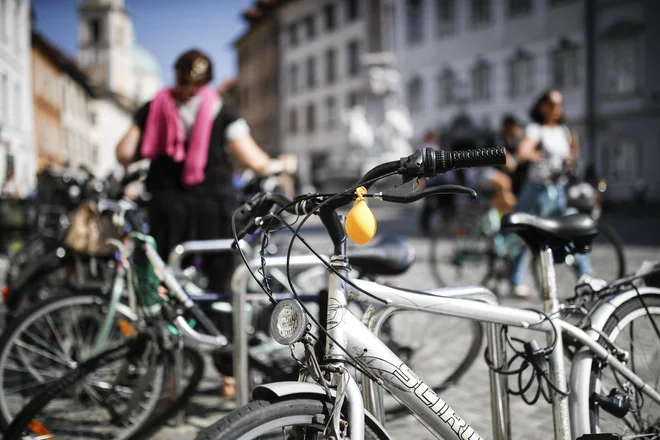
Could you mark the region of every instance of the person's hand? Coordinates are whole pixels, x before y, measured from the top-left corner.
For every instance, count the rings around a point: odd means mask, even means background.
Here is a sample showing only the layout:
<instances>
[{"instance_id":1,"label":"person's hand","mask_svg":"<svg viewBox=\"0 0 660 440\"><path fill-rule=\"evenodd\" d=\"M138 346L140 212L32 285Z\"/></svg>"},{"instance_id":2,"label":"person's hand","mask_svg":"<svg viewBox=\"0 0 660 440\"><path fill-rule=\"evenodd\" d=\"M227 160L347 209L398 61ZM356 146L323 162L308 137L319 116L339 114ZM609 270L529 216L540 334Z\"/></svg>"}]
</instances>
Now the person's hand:
<instances>
[{"instance_id":1,"label":"person's hand","mask_svg":"<svg viewBox=\"0 0 660 440\"><path fill-rule=\"evenodd\" d=\"M298 161L296 156L291 154L281 154L277 159L282 162L283 166L283 170L286 174L293 175L297 173L298 167Z\"/></svg>"},{"instance_id":2,"label":"person's hand","mask_svg":"<svg viewBox=\"0 0 660 440\"><path fill-rule=\"evenodd\" d=\"M541 160L545 157L545 153L541 150L535 150L533 155L530 161L534 163L535 163Z\"/></svg>"}]
</instances>

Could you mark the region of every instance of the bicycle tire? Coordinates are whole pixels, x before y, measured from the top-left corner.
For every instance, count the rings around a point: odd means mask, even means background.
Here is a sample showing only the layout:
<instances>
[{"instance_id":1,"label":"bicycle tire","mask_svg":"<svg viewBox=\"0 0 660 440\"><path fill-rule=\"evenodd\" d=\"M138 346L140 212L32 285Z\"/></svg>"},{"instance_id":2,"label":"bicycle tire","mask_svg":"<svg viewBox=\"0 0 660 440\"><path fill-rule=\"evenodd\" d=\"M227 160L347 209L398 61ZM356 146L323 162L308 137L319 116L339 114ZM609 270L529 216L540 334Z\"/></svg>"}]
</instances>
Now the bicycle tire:
<instances>
[{"instance_id":1,"label":"bicycle tire","mask_svg":"<svg viewBox=\"0 0 660 440\"><path fill-rule=\"evenodd\" d=\"M607 238L614 247L617 261L617 268L616 278L621 278L625 276L627 272L627 269L623 241L616 231L607 223L601 220L598 223L598 227L600 234Z\"/></svg>"},{"instance_id":2,"label":"bicycle tire","mask_svg":"<svg viewBox=\"0 0 660 440\"><path fill-rule=\"evenodd\" d=\"M120 346L103 352L78 365L78 367L59 379L51 385L35 395L32 399L11 422L4 435L4 440L22 440L24 432L29 430L30 423L37 418L39 413L55 399L91 374L113 363L124 359L138 352L144 352L143 341L137 340L132 340ZM150 407L143 414L140 420L129 430L121 436L122 439L139 438L133 436L142 429L158 406L157 398Z\"/></svg>"},{"instance_id":3,"label":"bicycle tire","mask_svg":"<svg viewBox=\"0 0 660 440\"><path fill-rule=\"evenodd\" d=\"M660 295L655 294L634 297L617 307L603 327L602 334L607 336L610 341L618 346L622 343L616 341L616 336L620 335L627 328L632 332L632 326L628 328L632 321L640 316L647 316L647 311L653 314L656 318L656 325L660 325ZM616 432L613 426L606 425L603 430L601 423L601 408L592 401L590 397L590 409L589 420L591 432ZM604 368L592 368L587 396L592 396L596 393L609 393L609 387L603 390L602 380ZM634 357L636 353L644 353L644 351L628 349L630 358L626 365L648 383L648 379L634 368L635 361ZM642 332L643 337L650 335L652 340L655 336L654 329L649 332ZM660 435L659 427L655 426L655 430L647 434ZM652 360L657 367L657 350ZM660 341L656 339L656 347L660 347ZM631 429L630 425L625 423L626 430ZM660 423L659 416L654 423ZM613 421L616 417L608 416ZM643 433L636 430L635 434ZM621 347L624 351L628 347ZM599 342L604 343L601 337ZM632 409L628 415L633 414ZM615 339L611 338L615 333ZM655 404L656 410L659 405ZM647 429L654 428L653 425Z\"/></svg>"},{"instance_id":4,"label":"bicycle tire","mask_svg":"<svg viewBox=\"0 0 660 440\"><path fill-rule=\"evenodd\" d=\"M448 283L442 272L441 256L439 250L441 246L441 241L443 230L441 227L435 229L431 236L430 245L429 262L432 276L438 288L439 287L449 287L457 284ZM485 285L487 281L493 277L495 260L490 252L483 252L483 257L487 260L486 265L486 272L479 279L478 285ZM464 239L457 237L452 237L450 240L457 242ZM483 237L479 231L479 239L487 239L487 237ZM480 226L476 225L473 227L477 228ZM466 283L458 283L462 284Z\"/></svg>"},{"instance_id":5,"label":"bicycle tire","mask_svg":"<svg viewBox=\"0 0 660 440\"><path fill-rule=\"evenodd\" d=\"M0 430L6 429L13 417L9 403L5 400L12 395L5 387L5 377L11 377L11 370L7 365L15 347L17 347L17 341L21 340L23 334L33 326L33 324L46 317L58 310L66 310L66 307L74 307L80 310L84 307L90 306L94 308L98 307L102 308L107 302L107 297L98 292L90 292L86 294L64 296L51 298L24 312L11 321L0 337ZM119 304L119 316L133 318L132 314L126 306Z\"/></svg>"},{"instance_id":6,"label":"bicycle tire","mask_svg":"<svg viewBox=\"0 0 660 440\"><path fill-rule=\"evenodd\" d=\"M473 332L472 342L465 356L453 372L438 385L430 388L438 395L457 384L480 356L482 352L483 338L484 331L483 326L479 321L469 321ZM394 419L407 415L411 412L405 407L399 404L393 407L386 408L386 419Z\"/></svg>"},{"instance_id":7,"label":"bicycle tire","mask_svg":"<svg viewBox=\"0 0 660 440\"><path fill-rule=\"evenodd\" d=\"M291 419L295 419L321 430L324 429L329 412L330 404L314 399L282 399L277 401L271 402L261 400L252 402L245 406L237 409L202 431L197 435L196 440L245 440L257 438L259 432L272 426L277 429L278 420L282 424ZM387 438L378 427L371 423L370 418L365 418L365 439L370 440L386 439ZM282 432L280 431L277 438L281 438ZM269 438L262 435L258 438Z\"/></svg>"},{"instance_id":8,"label":"bicycle tire","mask_svg":"<svg viewBox=\"0 0 660 440\"><path fill-rule=\"evenodd\" d=\"M175 401L163 411L154 415L134 434L128 440L135 440L149 438L172 418L187 407L190 401L197 391L200 383L204 375L205 367L204 359L200 353L188 347L184 347L183 352L184 357L187 357L193 367L193 373L187 385L178 397L176 397Z\"/></svg>"}]
</instances>

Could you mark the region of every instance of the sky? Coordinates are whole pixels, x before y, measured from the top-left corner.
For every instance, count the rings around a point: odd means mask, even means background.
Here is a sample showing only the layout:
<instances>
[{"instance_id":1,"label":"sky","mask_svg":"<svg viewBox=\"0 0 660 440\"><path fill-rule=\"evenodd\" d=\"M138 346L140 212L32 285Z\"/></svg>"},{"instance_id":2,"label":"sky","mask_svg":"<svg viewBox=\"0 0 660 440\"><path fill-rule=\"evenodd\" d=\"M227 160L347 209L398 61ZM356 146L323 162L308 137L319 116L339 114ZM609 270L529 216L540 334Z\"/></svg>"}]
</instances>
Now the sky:
<instances>
[{"instance_id":1,"label":"sky","mask_svg":"<svg viewBox=\"0 0 660 440\"><path fill-rule=\"evenodd\" d=\"M172 66L177 56L185 50L195 47L209 54L214 64L214 83L218 84L234 75L236 71L236 57L232 44L247 27L240 13L252 4L255 0L125 0L126 6L132 18L136 40L154 55L161 67L161 72L166 85L171 84L174 78ZM78 20L76 5L81 0L31 0L36 14L35 28L74 59L77 53L77 32Z\"/></svg>"}]
</instances>

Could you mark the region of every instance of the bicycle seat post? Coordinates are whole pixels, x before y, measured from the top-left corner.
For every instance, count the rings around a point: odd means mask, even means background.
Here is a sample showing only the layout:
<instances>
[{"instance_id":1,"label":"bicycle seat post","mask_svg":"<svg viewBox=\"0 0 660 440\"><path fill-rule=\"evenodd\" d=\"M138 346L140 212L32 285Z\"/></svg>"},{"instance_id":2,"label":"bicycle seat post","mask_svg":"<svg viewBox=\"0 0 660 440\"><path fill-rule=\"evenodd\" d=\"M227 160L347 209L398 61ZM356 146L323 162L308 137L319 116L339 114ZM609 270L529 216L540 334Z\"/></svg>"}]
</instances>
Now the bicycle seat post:
<instances>
[{"instance_id":1,"label":"bicycle seat post","mask_svg":"<svg viewBox=\"0 0 660 440\"><path fill-rule=\"evenodd\" d=\"M553 253L549 245L539 251L542 273L542 284L544 307L544 312L549 315L551 320L556 321L557 334L548 333L548 345L556 344L550 356L549 369L551 381L562 391L566 391L566 373L564 361L563 343L560 324L561 319L559 315L560 307L557 292ZM553 416L555 439L560 440L570 440L569 422L568 399L551 389Z\"/></svg>"}]
</instances>

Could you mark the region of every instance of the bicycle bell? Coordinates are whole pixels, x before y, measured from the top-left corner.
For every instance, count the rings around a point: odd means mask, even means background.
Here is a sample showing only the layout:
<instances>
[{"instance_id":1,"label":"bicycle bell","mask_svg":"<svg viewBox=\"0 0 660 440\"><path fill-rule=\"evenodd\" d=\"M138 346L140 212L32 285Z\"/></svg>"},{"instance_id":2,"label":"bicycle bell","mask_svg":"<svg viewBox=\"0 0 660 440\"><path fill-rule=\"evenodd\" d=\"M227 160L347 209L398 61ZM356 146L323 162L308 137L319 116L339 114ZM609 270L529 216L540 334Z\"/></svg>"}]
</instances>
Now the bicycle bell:
<instances>
[{"instance_id":1,"label":"bicycle bell","mask_svg":"<svg viewBox=\"0 0 660 440\"><path fill-rule=\"evenodd\" d=\"M292 298L288 298L279 302L275 307L272 313L270 323L270 329L272 337L279 343L283 345L290 345L300 341L303 337L308 327L308 320L307 316L299 302Z\"/></svg>"}]
</instances>

